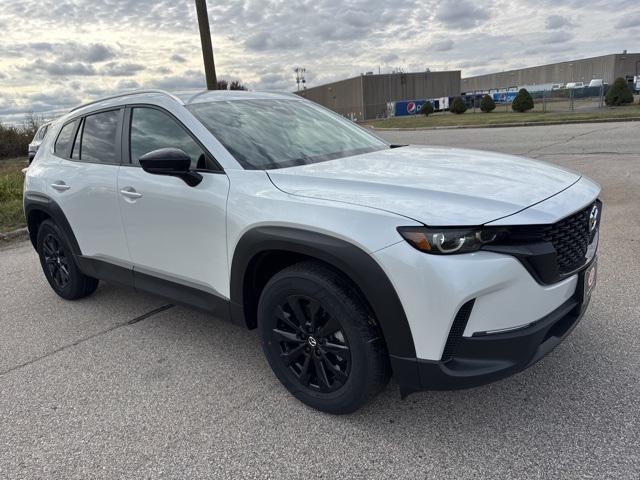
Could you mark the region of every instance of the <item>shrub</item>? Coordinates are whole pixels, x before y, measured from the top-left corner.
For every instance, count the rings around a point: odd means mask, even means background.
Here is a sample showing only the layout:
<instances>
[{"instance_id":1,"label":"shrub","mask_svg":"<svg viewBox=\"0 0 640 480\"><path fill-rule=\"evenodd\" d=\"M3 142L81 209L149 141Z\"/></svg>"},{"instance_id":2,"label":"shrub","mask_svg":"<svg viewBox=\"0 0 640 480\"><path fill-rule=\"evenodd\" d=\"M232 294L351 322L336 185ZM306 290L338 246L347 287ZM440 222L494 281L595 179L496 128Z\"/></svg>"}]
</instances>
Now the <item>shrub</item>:
<instances>
[{"instance_id":1,"label":"shrub","mask_svg":"<svg viewBox=\"0 0 640 480\"><path fill-rule=\"evenodd\" d=\"M422 106L419 113L424 115L427 116L433 113L434 112L434 108L431 102L430 101L426 101Z\"/></svg>"},{"instance_id":2,"label":"shrub","mask_svg":"<svg viewBox=\"0 0 640 480\"><path fill-rule=\"evenodd\" d=\"M523 88L518 93L514 99L512 105L512 110L519 112L525 112L534 108L534 103L532 98L530 94L527 90Z\"/></svg>"},{"instance_id":3,"label":"shrub","mask_svg":"<svg viewBox=\"0 0 640 480\"><path fill-rule=\"evenodd\" d=\"M634 98L631 90L625 78L619 77L613 83L608 90L606 95L605 100L607 106L618 106L633 103Z\"/></svg>"},{"instance_id":4,"label":"shrub","mask_svg":"<svg viewBox=\"0 0 640 480\"><path fill-rule=\"evenodd\" d=\"M480 108L482 112L488 113L492 111L496 108L496 105L492 97L487 94L482 97L480 104Z\"/></svg>"},{"instance_id":5,"label":"shrub","mask_svg":"<svg viewBox=\"0 0 640 480\"><path fill-rule=\"evenodd\" d=\"M43 122L43 119L33 114L28 114L21 125L7 125L0 123L0 158L27 157L28 146L39 127Z\"/></svg>"},{"instance_id":6,"label":"shrub","mask_svg":"<svg viewBox=\"0 0 640 480\"><path fill-rule=\"evenodd\" d=\"M451 113L458 114L463 114L467 109L467 107L462 98L458 96L454 98L451 104L449 109Z\"/></svg>"}]
</instances>

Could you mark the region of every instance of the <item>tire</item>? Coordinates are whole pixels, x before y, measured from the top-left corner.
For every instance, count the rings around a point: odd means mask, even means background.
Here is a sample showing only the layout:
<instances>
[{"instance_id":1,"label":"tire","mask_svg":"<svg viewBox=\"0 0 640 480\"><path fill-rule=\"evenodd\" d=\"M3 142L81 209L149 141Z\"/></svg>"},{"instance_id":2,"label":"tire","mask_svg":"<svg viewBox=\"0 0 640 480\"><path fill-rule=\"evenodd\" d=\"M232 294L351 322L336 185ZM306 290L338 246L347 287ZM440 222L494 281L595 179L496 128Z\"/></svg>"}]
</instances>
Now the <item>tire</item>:
<instances>
[{"instance_id":1,"label":"tire","mask_svg":"<svg viewBox=\"0 0 640 480\"><path fill-rule=\"evenodd\" d=\"M381 391L389 381L390 369L387 349L382 335L368 307L351 281L339 272L319 262L305 261L282 270L269 280L262 293L258 307L258 327L261 335L263 350L272 369L280 381L296 398L315 409L334 414L344 414L354 412Z\"/></svg>"},{"instance_id":2,"label":"tire","mask_svg":"<svg viewBox=\"0 0 640 480\"><path fill-rule=\"evenodd\" d=\"M44 220L38 228L37 243L37 249L44 274L53 290L61 297L68 300L75 300L89 296L97 289L99 281L83 274L78 268L68 241L61 229L51 220Z\"/></svg>"}]
</instances>

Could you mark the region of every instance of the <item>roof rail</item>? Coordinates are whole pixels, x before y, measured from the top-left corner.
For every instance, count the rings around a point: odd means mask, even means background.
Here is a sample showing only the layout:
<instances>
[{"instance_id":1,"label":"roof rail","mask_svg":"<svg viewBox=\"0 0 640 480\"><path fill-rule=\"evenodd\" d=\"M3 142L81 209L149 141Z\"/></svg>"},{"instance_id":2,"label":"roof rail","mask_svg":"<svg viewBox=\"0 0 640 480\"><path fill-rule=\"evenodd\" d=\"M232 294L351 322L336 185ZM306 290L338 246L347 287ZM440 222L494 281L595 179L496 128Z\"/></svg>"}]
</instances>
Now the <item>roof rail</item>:
<instances>
[{"instance_id":1,"label":"roof rail","mask_svg":"<svg viewBox=\"0 0 640 480\"><path fill-rule=\"evenodd\" d=\"M104 101L137 94L156 93L163 94L168 96L182 105L185 105L178 97L166 91L158 89L144 89L140 90L136 90L101 98L100 99L76 106L67 112L70 113L84 107L88 106Z\"/></svg>"}]
</instances>

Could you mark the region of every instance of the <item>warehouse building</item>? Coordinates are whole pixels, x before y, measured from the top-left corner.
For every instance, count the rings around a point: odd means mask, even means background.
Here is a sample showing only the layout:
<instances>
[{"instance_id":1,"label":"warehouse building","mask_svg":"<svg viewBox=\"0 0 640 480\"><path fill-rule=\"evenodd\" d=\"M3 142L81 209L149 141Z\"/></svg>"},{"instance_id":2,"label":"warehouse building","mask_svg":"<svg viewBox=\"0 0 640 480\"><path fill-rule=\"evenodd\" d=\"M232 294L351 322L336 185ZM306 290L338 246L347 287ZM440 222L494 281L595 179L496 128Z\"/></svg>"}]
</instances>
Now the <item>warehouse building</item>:
<instances>
[{"instance_id":1,"label":"warehouse building","mask_svg":"<svg viewBox=\"0 0 640 480\"><path fill-rule=\"evenodd\" d=\"M306 89L297 93L306 98L322 105L340 114L355 120L365 120L386 116L389 104L396 101L455 96L460 94L461 88L461 71L432 72L428 71L415 73L368 74Z\"/></svg>"},{"instance_id":2,"label":"warehouse building","mask_svg":"<svg viewBox=\"0 0 640 480\"><path fill-rule=\"evenodd\" d=\"M602 79L606 83L611 84L617 77L622 77L631 83L636 75L640 74L640 53L625 53L608 55L520 69L466 78L461 80L462 92L471 93L477 91L493 91L513 89L517 87L546 86L549 90L555 84L565 84L573 82L582 82L587 85L594 79Z\"/></svg>"}]
</instances>

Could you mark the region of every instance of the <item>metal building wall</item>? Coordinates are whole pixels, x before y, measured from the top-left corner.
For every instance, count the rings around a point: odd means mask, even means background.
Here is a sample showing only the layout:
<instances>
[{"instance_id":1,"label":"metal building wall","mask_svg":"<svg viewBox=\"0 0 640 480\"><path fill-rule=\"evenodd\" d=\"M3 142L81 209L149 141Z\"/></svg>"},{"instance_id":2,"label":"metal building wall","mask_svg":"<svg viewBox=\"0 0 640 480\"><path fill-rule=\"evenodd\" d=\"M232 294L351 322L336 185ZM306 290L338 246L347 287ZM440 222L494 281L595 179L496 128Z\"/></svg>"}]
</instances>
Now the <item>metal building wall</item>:
<instances>
[{"instance_id":1,"label":"metal building wall","mask_svg":"<svg viewBox=\"0 0 640 480\"><path fill-rule=\"evenodd\" d=\"M306 98L322 105L340 114L348 117L361 119L364 115L363 102L362 76L352 78L320 86L311 88L295 93Z\"/></svg>"},{"instance_id":2,"label":"metal building wall","mask_svg":"<svg viewBox=\"0 0 640 480\"><path fill-rule=\"evenodd\" d=\"M548 65L532 67L467 78L462 78L462 92L469 92L480 90L486 90L506 88L527 85L554 83L583 82L588 84L592 79L604 79L606 83L611 83L619 76L624 76L635 70L635 62L640 59L640 54L613 54L603 56L564 62ZM623 61L621 57L626 57Z\"/></svg>"},{"instance_id":3,"label":"metal building wall","mask_svg":"<svg viewBox=\"0 0 640 480\"><path fill-rule=\"evenodd\" d=\"M620 77L627 78L627 79L636 75L640 75L640 53L632 54L616 54L615 59L614 78Z\"/></svg>"},{"instance_id":4,"label":"metal building wall","mask_svg":"<svg viewBox=\"0 0 640 480\"><path fill-rule=\"evenodd\" d=\"M375 118L385 114L387 107L387 102L393 101L422 99L449 96L455 96L460 94L461 71L450 71L448 72L430 72L383 74L379 75L366 75L307 89L296 93L347 117L362 120Z\"/></svg>"},{"instance_id":5,"label":"metal building wall","mask_svg":"<svg viewBox=\"0 0 640 480\"><path fill-rule=\"evenodd\" d=\"M429 98L447 97L461 95L461 71L447 71L445 72L430 72L402 73L375 75L367 75L362 77L364 94L363 98L365 120L384 116L387 108L387 102L407 100L423 100Z\"/></svg>"}]
</instances>

